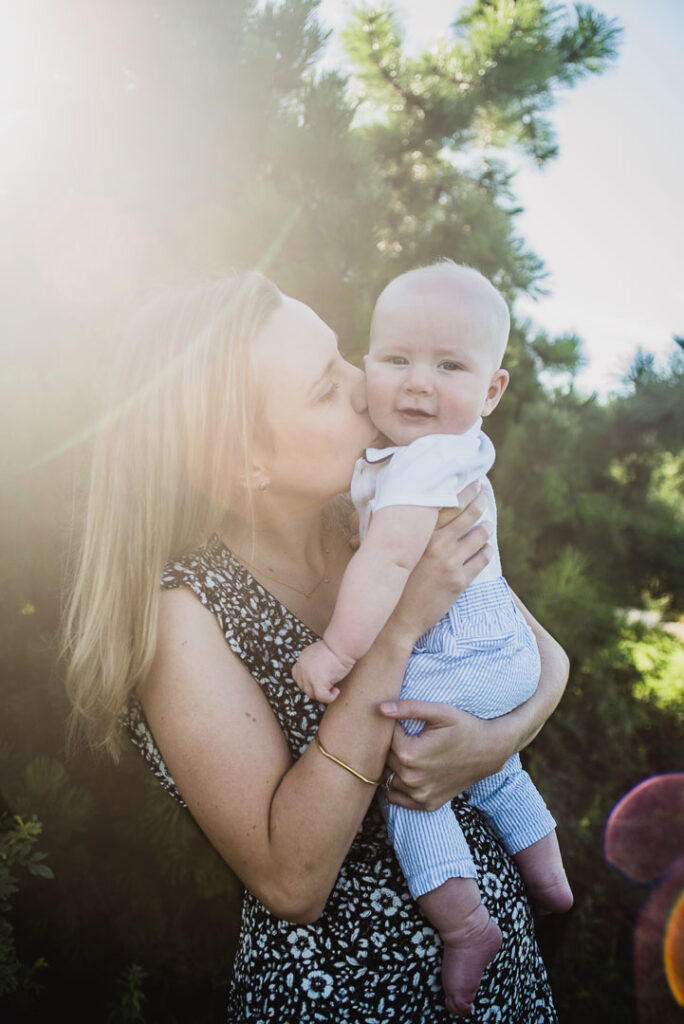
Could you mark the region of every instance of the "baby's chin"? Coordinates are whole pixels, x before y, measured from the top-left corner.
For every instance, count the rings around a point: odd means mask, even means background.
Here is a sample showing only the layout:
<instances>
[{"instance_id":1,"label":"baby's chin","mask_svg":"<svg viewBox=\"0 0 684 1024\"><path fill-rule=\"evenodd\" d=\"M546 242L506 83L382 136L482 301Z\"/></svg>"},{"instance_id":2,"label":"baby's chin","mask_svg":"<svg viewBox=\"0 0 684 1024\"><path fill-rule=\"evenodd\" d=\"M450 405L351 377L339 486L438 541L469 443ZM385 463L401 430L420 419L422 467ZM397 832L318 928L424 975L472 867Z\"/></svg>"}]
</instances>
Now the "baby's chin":
<instances>
[{"instance_id":1,"label":"baby's chin","mask_svg":"<svg viewBox=\"0 0 684 1024\"><path fill-rule=\"evenodd\" d=\"M369 447L376 449L380 449L391 446L397 446L402 443L394 440L380 430L379 430L373 442Z\"/></svg>"},{"instance_id":2,"label":"baby's chin","mask_svg":"<svg viewBox=\"0 0 684 1024\"><path fill-rule=\"evenodd\" d=\"M436 422L427 421L423 423L408 424L403 427L395 428L390 431L385 431L381 429L381 434L386 440L384 445L376 445L376 447L397 446L405 446L418 439L431 435L446 432L440 429Z\"/></svg>"}]
</instances>

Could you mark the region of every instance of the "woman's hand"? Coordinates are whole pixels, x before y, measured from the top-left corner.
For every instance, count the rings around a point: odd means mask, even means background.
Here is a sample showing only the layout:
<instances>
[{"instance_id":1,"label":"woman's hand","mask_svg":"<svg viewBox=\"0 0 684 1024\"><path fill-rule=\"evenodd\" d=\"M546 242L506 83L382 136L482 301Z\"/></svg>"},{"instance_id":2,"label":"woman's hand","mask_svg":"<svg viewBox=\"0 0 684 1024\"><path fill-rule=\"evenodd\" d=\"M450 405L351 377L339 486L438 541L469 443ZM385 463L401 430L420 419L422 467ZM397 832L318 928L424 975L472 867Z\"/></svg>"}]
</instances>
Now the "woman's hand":
<instances>
[{"instance_id":1,"label":"woman's hand","mask_svg":"<svg viewBox=\"0 0 684 1024\"><path fill-rule=\"evenodd\" d=\"M424 554L410 576L401 598L390 620L392 628L412 645L419 636L436 623L453 603L489 562L492 552L487 542L493 528L483 523L476 525L486 508L486 500L478 483L472 483L459 496L461 507L457 509L445 509L440 512L436 528Z\"/></svg>"},{"instance_id":2,"label":"woman's hand","mask_svg":"<svg viewBox=\"0 0 684 1024\"><path fill-rule=\"evenodd\" d=\"M511 755L521 750L534 739L561 699L568 678L569 662L561 646L537 621L514 593L513 598L535 635L541 659L541 675L536 692L523 705L496 719L482 720L447 704L411 701L392 701L380 705L380 714L396 721L387 767L395 774L388 797L390 801L412 809L435 810L477 781L500 770ZM400 723L401 719L418 719L426 722L424 731L418 736L406 736Z\"/></svg>"},{"instance_id":3,"label":"woman's hand","mask_svg":"<svg viewBox=\"0 0 684 1024\"><path fill-rule=\"evenodd\" d=\"M395 773L388 796L390 802L412 809L428 811L435 810L479 780L500 770L515 750L506 745L506 730L501 730L502 735L494 735L494 728L501 720L484 720L446 704L407 700L382 704L380 710L383 715L397 720L387 764L389 770ZM421 735L406 735L398 719L417 719L426 722Z\"/></svg>"}]
</instances>

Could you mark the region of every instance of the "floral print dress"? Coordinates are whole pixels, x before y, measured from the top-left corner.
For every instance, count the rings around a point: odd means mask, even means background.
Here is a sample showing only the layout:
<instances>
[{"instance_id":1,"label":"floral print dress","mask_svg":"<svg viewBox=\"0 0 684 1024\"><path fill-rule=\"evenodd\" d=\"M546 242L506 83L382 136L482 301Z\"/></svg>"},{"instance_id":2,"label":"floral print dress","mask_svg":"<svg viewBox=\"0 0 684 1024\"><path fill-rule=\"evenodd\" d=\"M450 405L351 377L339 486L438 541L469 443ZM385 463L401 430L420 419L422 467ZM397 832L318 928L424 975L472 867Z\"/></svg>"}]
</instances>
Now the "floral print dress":
<instances>
[{"instance_id":1,"label":"floral print dress","mask_svg":"<svg viewBox=\"0 0 684 1024\"><path fill-rule=\"evenodd\" d=\"M226 1024L309 1024L452 1024L456 1019L445 1010L440 978L441 941L410 895L387 837L383 818L374 800L351 847L321 919L307 926L277 919L247 890L244 894L241 929L228 998ZM215 535L205 546L164 568L163 588L189 587L217 618L229 646L261 686L286 737L293 758L299 757L314 738L324 707L310 700L291 680L290 669L302 648L317 639L311 631L256 581ZM460 797L453 805L474 857L483 900L504 934L503 947L485 971L469 1020L470 1024L553 1024L557 1021L546 973L535 939L531 913L518 872L476 810ZM184 803L159 753L138 700L130 700L123 723L131 739L162 784L179 802Z\"/></svg>"}]
</instances>

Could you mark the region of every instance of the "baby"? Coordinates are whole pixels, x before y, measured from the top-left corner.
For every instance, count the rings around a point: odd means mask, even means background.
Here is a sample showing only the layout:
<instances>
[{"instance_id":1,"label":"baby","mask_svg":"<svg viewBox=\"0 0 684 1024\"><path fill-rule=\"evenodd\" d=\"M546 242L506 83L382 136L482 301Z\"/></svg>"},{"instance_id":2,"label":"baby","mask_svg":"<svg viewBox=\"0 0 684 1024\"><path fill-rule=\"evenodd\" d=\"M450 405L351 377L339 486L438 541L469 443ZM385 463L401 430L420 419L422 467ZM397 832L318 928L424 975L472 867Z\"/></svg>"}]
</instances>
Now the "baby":
<instances>
[{"instance_id":1,"label":"baby","mask_svg":"<svg viewBox=\"0 0 684 1024\"><path fill-rule=\"evenodd\" d=\"M374 309L366 365L369 414L393 447L368 449L355 468L351 494L359 514L361 544L345 572L334 612L322 639L303 651L292 671L296 682L306 693L327 704L340 693L336 685L370 646L396 606L408 578L430 540L441 507L457 507L459 491L479 479L489 502L486 518L495 526L497 509L486 474L495 460L493 444L481 430L482 417L494 411L510 379L501 364L509 333L509 313L502 295L478 271L446 261L402 274L384 289ZM486 719L501 716L529 698L539 684L540 660L533 633L516 606L502 573L494 536L494 557L441 620L416 643L403 682L401 698L446 702ZM502 935L480 899L474 862L450 804L434 812L410 811L384 801L389 833L410 890L443 939L442 980L449 1012L467 1016L485 968L500 948ZM553 819L516 754L500 771L468 789L468 800L483 811L516 861L538 911L567 911L573 900L563 867ZM403 722L406 733L419 734L423 722Z\"/></svg>"}]
</instances>

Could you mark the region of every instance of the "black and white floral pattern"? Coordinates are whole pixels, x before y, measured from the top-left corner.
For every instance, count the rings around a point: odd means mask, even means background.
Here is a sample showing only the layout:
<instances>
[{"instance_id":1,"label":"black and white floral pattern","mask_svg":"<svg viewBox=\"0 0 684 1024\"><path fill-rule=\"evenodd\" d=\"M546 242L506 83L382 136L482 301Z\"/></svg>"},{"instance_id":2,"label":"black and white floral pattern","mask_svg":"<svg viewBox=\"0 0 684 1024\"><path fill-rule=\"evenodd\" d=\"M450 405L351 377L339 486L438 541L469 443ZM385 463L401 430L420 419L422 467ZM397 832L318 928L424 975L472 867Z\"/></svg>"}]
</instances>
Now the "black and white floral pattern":
<instances>
[{"instance_id":1,"label":"black and white floral pattern","mask_svg":"<svg viewBox=\"0 0 684 1024\"><path fill-rule=\"evenodd\" d=\"M354 840L322 917L315 924L303 925L278 920L247 890L244 897L241 930L228 999L227 1024L310 1024L452 1024L456 1019L445 1010L440 980L441 941L412 900L387 839L382 817L374 802ZM203 547L181 561L167 565L162 582L163 588L188 587L216 615L229 645L260 684L282 728L293 756L298 757L313 739L323 707L310 700L291 682L290 669L301 649L316 637L250 575L215 536ZM531 915L519 874L476 810L461 798L453 803L477 866L482 897L505 935L502 949L486 970L469 1021L473 1024L554 1024L557 1020L545 971L535 940ZM161 758L137 700L131 700L123 720L130 737L165 788L182 804L183 800Z\"/></svg>"}]
</instances>

